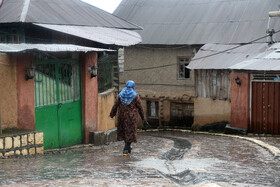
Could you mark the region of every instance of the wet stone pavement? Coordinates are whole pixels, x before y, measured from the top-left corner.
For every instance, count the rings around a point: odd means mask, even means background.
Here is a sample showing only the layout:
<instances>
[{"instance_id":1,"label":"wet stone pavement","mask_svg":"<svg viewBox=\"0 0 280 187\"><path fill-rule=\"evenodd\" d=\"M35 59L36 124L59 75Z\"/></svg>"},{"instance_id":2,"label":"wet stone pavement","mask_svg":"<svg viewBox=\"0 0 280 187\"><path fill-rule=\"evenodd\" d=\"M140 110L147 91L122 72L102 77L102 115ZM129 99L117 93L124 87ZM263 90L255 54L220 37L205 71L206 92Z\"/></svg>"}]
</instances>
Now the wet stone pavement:
<instances>
[{"instance_id":1,"label":"wet stone pavement","mask_svg":"<svg viewBox=\"0 0 280 187\"><path fill-rule=\"evenodd\" d=\"M280 186L280 161L273 158L273 156L265 149L248 141L226 137L189 133L166 131L168 132L151 132L139 133L138 143L133 145L132 155L124 158L121 153L123 148L123 142L115 142L105 146L92 146L84 147L46 154L43 156L38 156L27 158L13 158L0 160L1 169L0 172L0 186L92 186L209 186L213 187L220 186Z\"/></svg>"}]
</instances>

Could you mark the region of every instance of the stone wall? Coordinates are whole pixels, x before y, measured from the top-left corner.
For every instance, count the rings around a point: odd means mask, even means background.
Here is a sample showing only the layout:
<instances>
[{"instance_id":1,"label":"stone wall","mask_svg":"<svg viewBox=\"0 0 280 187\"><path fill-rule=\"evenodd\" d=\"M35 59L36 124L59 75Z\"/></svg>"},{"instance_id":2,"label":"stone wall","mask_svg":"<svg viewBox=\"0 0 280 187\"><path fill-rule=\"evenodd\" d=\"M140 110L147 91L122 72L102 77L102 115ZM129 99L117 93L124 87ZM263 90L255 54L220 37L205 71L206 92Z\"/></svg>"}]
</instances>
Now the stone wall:
<instances>
[{"instance_id":1,"label":"stone wall","mask_svg":"<svg viewBox=\"0 0 280 187\"><path fill-rule=\"evenodd\" d=\"M147 110L147 101L151 101L158 102L158 109L157 113L158 119L157 118L159 127L164 126L173 126L177 125L175 124L171 121L171 104L174 103L188 104L192 104L194 103L193 98L194 92L170 92L151 94L150 92L144 91L139 91L140 96L145 113L146 116L149 122L155 129L156 125L152 123L149 119L149 118ZM140 127L142 126L142 122L139 117L139 122L138 126ZM191 126L193 124L186 124L187 126Z\"/></svg>"},{"instance_id":2,"label":"stone wall","mask_svg":"<svg viewBox=\"0 0 280 187\"><path fill-rule=\"evenodd\" d=\"M108 130L108 131L104 133L103 131L96 131L90 132L90 136L89 134L90 139L90 143L98 146L100 145L109 144L110 142L114 142L117 141L117 128L113 128L115 129Z\"/></svg>"},{"instance_id":3,"label":"stone wall","mask_svg":"<svg viewBox=\"0 0 280 187\"><path fill-rule=\"evenodd\" d=\"M42 154L44 153L43 140L43 132L39 131L28 132L14 135L11 135L0 137L0 157L21 156L25 156L38 154Z\"/></svg>"}]
</instances>

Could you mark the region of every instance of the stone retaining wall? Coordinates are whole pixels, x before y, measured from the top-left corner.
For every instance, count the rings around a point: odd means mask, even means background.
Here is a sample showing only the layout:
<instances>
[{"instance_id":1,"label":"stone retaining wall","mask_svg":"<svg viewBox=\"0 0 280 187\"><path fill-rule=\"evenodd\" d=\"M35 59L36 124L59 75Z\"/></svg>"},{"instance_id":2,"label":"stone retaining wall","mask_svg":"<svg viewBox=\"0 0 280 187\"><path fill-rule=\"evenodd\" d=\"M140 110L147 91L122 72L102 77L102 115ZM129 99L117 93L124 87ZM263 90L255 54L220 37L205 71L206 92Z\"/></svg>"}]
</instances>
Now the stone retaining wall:
<instances>
[{"instance_id":1,"label":"stone retaining wall","mask_svg":"<svg viewBox=\"0 0 280 187\"><path fill-rule=\"evenodd\" d=\"M32 132L28 132L14 135L4 136L0 137L0 157L17 156L24 156L38 154L44 154L43 139L43 132L39 131L34 131Z\"/></svg>"},{"instance_id":2,"label":"stone retaining wall","mask_svg":"<svg viewBox=\"0 0 280 187\"><path fill-rule=\"evenodd\" d=\"M114 129L111 129L104 133L103 131L94 131L90 132L89 139L89 141L91 144L99 146L99 145L110 144L108 143L117 141L117 128L112 128Z\"/></svg>"}]
</instances>

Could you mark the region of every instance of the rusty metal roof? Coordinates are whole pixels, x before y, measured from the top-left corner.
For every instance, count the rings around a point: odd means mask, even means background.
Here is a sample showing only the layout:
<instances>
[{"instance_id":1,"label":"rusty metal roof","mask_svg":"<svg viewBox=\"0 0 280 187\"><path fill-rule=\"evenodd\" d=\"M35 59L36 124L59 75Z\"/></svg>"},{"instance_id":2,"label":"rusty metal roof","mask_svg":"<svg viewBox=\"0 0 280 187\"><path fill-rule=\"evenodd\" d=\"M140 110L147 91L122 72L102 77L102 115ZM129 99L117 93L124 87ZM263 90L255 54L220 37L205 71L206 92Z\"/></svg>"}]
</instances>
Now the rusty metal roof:
<instances>
[{"instance_id":1,"label":"rusty metal roof","mask_svg":"<svg viewBox=\"0 0 280 187\"><path fill-rule=\"evenodd\" d=\"M5 0L0 10L0 23L16 23L20 22L29 23L59 24L66 25L75 25L90 26L103 27L124 29L135 30L142 29L136 25L123 20L109 13L91 5L79 0Z\"/></svg>"},{"instance_id":2,"label":"rusty metal roof","mask_svg":"<svg viewBox=\"0 0 280 187\"><path fill-rule=\"evenodd\" d=\"M142 41L140 36L137 32L129 30L112 28L97 27L79 26L58 25L42 24L35 24L35 25L57 31L80 37L83 38L97 42L105 44L116 45L124 46L128 46L137 44Z\"/></svg>"},{"instance_id":3,"label":"rusty metal roof","mask_svg":"<svg viewBox=\"0 0 280 187\"><path fill-rule=\"evenodd\" d=\"M123 0L113 14L130 22L136 23L145 29L137 31L143 39L142 44L151 44L172 45L216 43L225 44L235 44L246 43L266 35L266 31L268 23L268 12L279 10L280 0L192 0ZM270 22L270 26L276 30L280 30L280 18L271 18ZM275 41L280 41L280 32L274 36ZM266 42L266 39L258 41L261 42Z\"/></svg>"},{"instance_id":4,"label":"rusty metal roof","mask_svg":"<svg viewBox=\"0 0 280 187\"><path fill-rule=\"evenodd\" d=\"M224 69L245 70L268 71L276 71L280 70L280 43L276 43L270 46L265 43L255 43L257 44L239 45L233 45L211 44L207 44L202 47L195 56L187 67L190 69Z\"/></svg>"},{"instance_id":5,"label":"rusty metal roof","mask_svg":"<svg viewBox=\"0 0 280 187\"><path fill-rule=\"evenodd\" d=\"M112 50L98 48L86 47L76 45L66 44L24 44L26 43L18 44L8 44L0 43L0 52L6 53L10 53L19 52L36 50L40 51L51 52L88 52L93 51L97 52L102 51L114 51Z\"/></svg>"}]
</instances>

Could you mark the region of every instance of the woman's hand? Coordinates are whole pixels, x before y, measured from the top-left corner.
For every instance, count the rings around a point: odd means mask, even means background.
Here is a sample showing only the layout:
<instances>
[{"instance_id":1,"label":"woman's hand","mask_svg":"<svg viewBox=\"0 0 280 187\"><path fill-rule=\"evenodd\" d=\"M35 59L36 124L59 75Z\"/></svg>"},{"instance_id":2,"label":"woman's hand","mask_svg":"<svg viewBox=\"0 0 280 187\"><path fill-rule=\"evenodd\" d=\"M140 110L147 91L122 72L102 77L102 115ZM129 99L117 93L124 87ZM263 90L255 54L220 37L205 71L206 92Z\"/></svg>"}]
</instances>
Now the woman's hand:
<instances>
[{"instance_id":1,"label":"woman's hand","mask_svg":"<svg viewBox=\"0 0 280 187\"><path fill-rule=\"evenodd\" d=\"M151 126L147 121L143 121L143 126L142 130L146 130L150 128L151 128Z\"/></svg>"}]
</instances>

